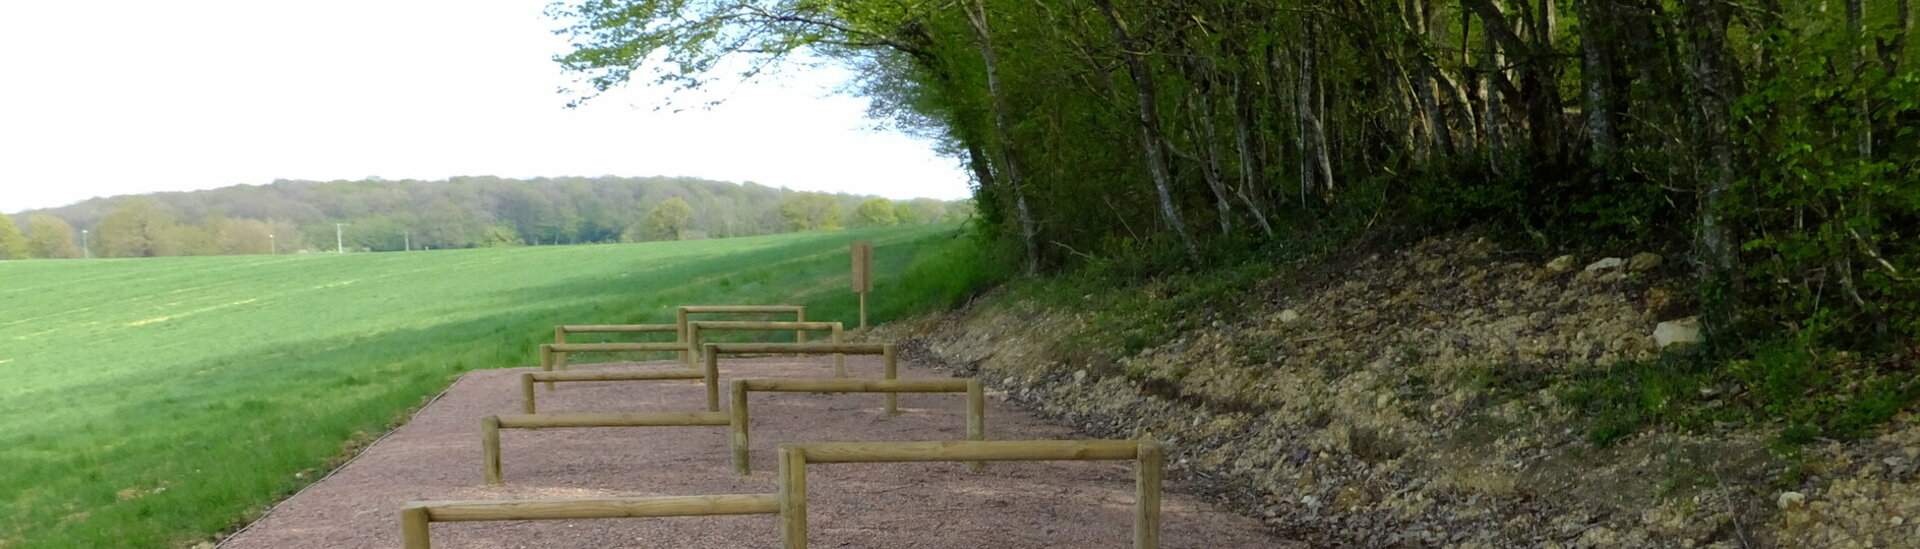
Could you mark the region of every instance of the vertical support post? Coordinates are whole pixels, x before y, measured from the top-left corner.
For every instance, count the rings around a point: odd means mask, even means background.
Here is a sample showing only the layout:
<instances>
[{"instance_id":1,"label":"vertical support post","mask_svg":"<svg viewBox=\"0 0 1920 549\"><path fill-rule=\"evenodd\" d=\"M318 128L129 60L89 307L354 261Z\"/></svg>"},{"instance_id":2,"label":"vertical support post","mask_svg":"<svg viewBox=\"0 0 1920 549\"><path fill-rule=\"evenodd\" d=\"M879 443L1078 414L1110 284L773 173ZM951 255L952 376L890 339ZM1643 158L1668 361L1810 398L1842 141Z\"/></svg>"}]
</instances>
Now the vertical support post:
<instances>
[{"instance_id":1,"label":"vertical support post","mask_svg":"<svg viewBox=\"0 0 1920 549\"><path fill-rule=\"evenodd\" d=\"M806 322L806 312L804 306L801 306L796 312L796 322ZM796 330L795 333L797 343L803 343L807 342L807 334L805 330Z\"/></svg>"},{"instance_id":2,"label":"vertical support post","mask_svg":"<svg viewBox=\"0 0 1920 549\"><path fill-rule=\"evenodd\" d=\"M1144 440L1139 443L1136 468L1136 482L1137 488L1134 523L1134 549L1158 549L1160 537L1160 505L1164 463L1164 450L1157 441Z\"/></svg>"},{"instance_id":3,"label":"vertical support post","mask_svg":"<svg viewBox=\"0 0 1920 549\"><path fill-rule=\"evenodd\" d=\"M676 342L687 343L688 313L684 307L677 308ZM684 366L690 368L694 366L695 357L692 356L694 349L690 348L682 353L681 361Z\"/></svg>"},{"instance_id":4,"label":"vertical support post","mask_svg":"<svg viewBox=\"0 0 1920 549\"><path fill-rule=\"evenodd\" d=\"M553 353L550 345L543 345L539 346L539 354L542 370L548 372L553 372ZM547 382L545 388L550 391L554 389L554 382Z\"/></svg>"},{"instance_id":5,"label":"vertical support post","mask_svg":"<svg viewBox=\"0 0 1920 549\"><path fill-rule=\"evenodd\" d=\"M730 384L731 395L730 422L733 463L736 474L744 476L751 474L750 463L750 452L748 398L745 380L735 378Z\"/></svg>"},{"instance_id":6,"label":"vertical support post","mask_svg":"<svg viewBox=\"0 0 1920 549\"><path fill-rule=\"evenodd\" d=\"M973 441L985 441L985 430L984 409L985 405L983 384L979 379L968 379L967 384L966 402L967 416L967 439ZM969 470L977 472L984 469L985 463L978 461L968 463Z\"/></svg>"},{"instance_id":7,"label":"vertical support post","mask_svg":"<svg viewBox=\"0 0 1920 549\"><path fill-rule=\"evenodd\" d=\"M859 330L863 333L867 330L868 326L867 321L867 292L859 292L859 314L858 318L859 326Z\"/></svg>"},{"instance_id":8,"label":"vertical support post","mask_svg":"<svg viewBox=\"0 0 1920 549\"><path fill-rule=\"evenodd\" d=\"M429 529L429 518L427 509L420 507L408 507L400 510L400 520L402 531L402 549L431 549L431 541Z\"/></svg>"},{"instance_id":9,"label":"vertical support post","mask_svg":"<svg viewBox=\"0 0 1920 549\"><path fill-rule=\"evenodd\" d=\"M704 354L705 362L705 383L707 391L708 407L708 412L719 412L719 395L718 354L714 352L714 346L708 345Z\"/></svg>"},{"instance_id":10,"label":"vertical support post","mask_svg":"<svg viewBox=\"0 0 1920 549\"><path fill-rule=\"evenodd\" d=\"M698 328L688 323L682 325L684 330L682 342L686 344L686 353L696 361L702 356L701 351L698 334ZM691 367L693 363L689 362L687 366Z\"/></svg>"},{"instance_id":11,"label":"vertical support post","mask_svg":"<svg viewBox=\"0 0 1920 549\"><path fill-rule=\"evenodd\" d=\"M520 377L523 400L523 412L527 414L536 414L535 384L532 373L523 373Z\"/></svg>"},{"instance_id":12,"label":"vertical support post","mask_svg":"<svg viewBox=\"0 0 1920 549\"><path fill-rule=\"evenodd\" d=\"M834 365L836 377L843 378L847 377L846 364L846 358L844 354L834 354ZM843 343L843 329L839 323L835 323L832 327L831 332L831 342L837 344Z\"/></svg>"},{"instance_id":13,"label":"vertical support post","mask_svg":"<svg viewBox=\"0 0 1920 549\"><path fill-rule=\"evenodd\" d=\"M554 343L567 343L567 332L564 326L559 326L557 325L554 330Z\"/></svg>"},{"instance_id":14,"label":"vertical support post","mask_svg":"<svg viewBox=\"0 0 1920 549\"><path fill-rule=\"evenodd\" d=\"M496 485L503 483L500 441L500 422L498 416L488 416L483 419L483 451L484 475L487 484Z\"/></svg>"},{"instance_id":15,"label":"vertical support post","mask_svg":"<svg viewBox=\"0 0 1920 549\"><path fill-rule=\"evenodd\" d=\"M781 502L780 509L782 527L781 536L783 549L806 549L808 545L806 498L807 491L806 466L804 452L796 448L784 447L779 449L779 484L778 493Z\"/></svg>"},{"instance_id":16,"label":"vertical support post","mask_svg":"<svg viewBox=\"0 0 1920 549\"><path fill-rule=\"evenodd\" d=\"M898 379L896 346L892 344L883 345L884 379L891 380ZM885 413L890 416L899 414L898 407L899 395L895 393L886 393L885 398Z\"/></svg>"}]
</instances>

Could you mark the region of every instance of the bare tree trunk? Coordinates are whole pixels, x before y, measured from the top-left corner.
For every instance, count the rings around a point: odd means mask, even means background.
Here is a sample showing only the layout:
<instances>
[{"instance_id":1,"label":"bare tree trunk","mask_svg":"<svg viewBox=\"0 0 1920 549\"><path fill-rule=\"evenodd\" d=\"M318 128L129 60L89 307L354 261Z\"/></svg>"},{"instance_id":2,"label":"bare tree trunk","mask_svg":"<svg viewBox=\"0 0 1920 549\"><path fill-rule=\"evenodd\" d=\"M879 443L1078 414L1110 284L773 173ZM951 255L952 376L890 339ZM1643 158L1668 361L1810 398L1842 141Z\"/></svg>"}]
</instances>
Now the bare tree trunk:
<instances>
[{"instance_id":1,"label":"bare tree trunk","mask_svg":"<svg viewBox=\"0 0 1920 549\"><path fill-rule=\"evenodd\" d=\"M1851 70L1857 74L1866 70L1869 57L1864 20L1864 7L1863 0L1846 0L1845 4L1846 16L1849 32L1860 42L1854 52ZM1863 161L1871 161L1873 154L1873 125L1871 119L1871 105L1869 95L1862 93L1854 108L1860 125L1856 137L1856 145L1857 151Z\"/></svg>"},{"instance_id":2,"label":"bare tree trunk","mask_svg":"<svg viewBox=\"0 0 1920 549\"><path fill-rule=\"evenodd\" d=\"M1243 82L1243 76L1235 74L1233 84L1235 99L1235 143L1240 160L1239 164L1241 183L1235 191L1267 238L1273 238L1274 232L1260 205L1249 193L1249 189L1263 188L1263 166L1253 142L1254 120L1253 94Z\"/></svg>"},{"instance_id":3,"label":"bare tree trunk","mask_svg":"<svg viewBox=\"0 0 1920 549\"><path fill-rule=\"evenodd\" d=\"M1009 183L1008 187L1015 196L1016 213L1025 245L1027 273L1032 274L1037 273L1039 260L1035 223L1029 207L1020 168L1013 144L1012 129L1007 117L1004 93L998 76L997 62L992 45L990 31L982 3L978 0L974 0L968 7L967 14L976 34L985 67L990 98L995 120L995 126L1004 166L1003 172Z\"/></svg>"},{"instance_id":4,"label":"bare tree trunk","mask_svg":"<svg viewBox=\"0 0 1920 549\"><path fill-rule=\"evenodd\" d=\"M1217 140L1217 130L1214 119L1214 106L1210 95L1212 86L1202 85L1199 89L1190 91L1189 98L1195 105L1195 128L1199 139L1203 142L1200 151L1203 156L1203 177L1215 197L1216 208L1221 232L1224 236L1232 233L1230 195L1225 189L1221 156Z\"/></svg>"},{"instance_id":5,"label":"bare tree trunk","mask_svg":"<svg viewBox=\"0 0 1920 549\"><path fill-rule=\"evenodd\" d=\"M1703 157L1698 195L1699 214L1697 242L1701 280L1710 284L1731 283L1736 265L1731 233L1722 217L1735 175L1730 130L1731 104L1739 92L1732 77L1733 59L1727 45L1726 32L1728 16L1718 0L1685 0L1682 4L1691 45L1691 74L1694 84L1694 96L1691 102L1696 109L1693 118L1694 145ZM1725 328L1732 322L1733 311L1708 314L1708 328ZM1738 289L1729 285L1722 297L1722 304L1736 303L1733 293Z\"/></svg>"},{"instance_id":6,"label":"bare tree trunk","mask_svg":"<svg viewBox=\"0 0 1920 549\"><path fill-rule=\"evenodd\" d=\"M1482 85L1485 95L1483 106L1485 113L1483 117L1488 150L1487 156L1491 172L1497 174L1503 172L1505 141L1502 88L1498 85L1504 62L1492 30L1496 25L1483 17L1483 27L1489 31L1483 33L1485 52L1482 57Z\"/></svg>"},{"instance_id":7,"label":"bare tree trunk","mask_svg":"<svg viewBox=\"0 0 1920 549\"><path fill-rule=\"evenodd\" d=\"M1618 92L1618 12L1612 5L1613 0L1580 0L1577 7L1581 21L1582 73L1586 98L1587 131L1589 142L1589 161L1596 171L1596 181L1613 177L1619 142L1617 124Z\"/></svg>"},{"instance_id":8,"label":"bare tree trunk","mask_svg":"<svg viewBox=\"0 0 1920 549\"><path fill-rule=\"evenodd\" d=\"M1199 250L1172 200L1170 171L1164 157L1165 139L1161 126L1154 82L1139 49L1114 10L1110 0L1096 0L1096 4L1107 20L1134 82L1140 111L1138 117L1144 142L1143 146L1150 174L1153 180L1162 213L1185 249L1190 260L1199 263Z\"/></svg>"}]
</instances>

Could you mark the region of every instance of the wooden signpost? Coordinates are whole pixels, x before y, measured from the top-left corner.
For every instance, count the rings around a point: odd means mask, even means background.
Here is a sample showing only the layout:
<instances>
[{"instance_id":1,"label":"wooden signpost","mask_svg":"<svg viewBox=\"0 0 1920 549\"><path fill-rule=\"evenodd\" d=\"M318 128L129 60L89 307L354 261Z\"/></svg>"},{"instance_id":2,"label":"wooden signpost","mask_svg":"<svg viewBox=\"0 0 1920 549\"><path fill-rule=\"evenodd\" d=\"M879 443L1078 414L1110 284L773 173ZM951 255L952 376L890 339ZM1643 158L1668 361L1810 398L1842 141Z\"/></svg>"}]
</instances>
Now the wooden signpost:
<instances>
[{"instance_id":1,"label":"wooden signpost","mask_svg":"<svg viewBox=\"0 0 1920 549\"><path fill-rule=\"evenodd\" d=\"M852 270L852 290L859 295L859 329L863 331L867 329L867 294L873 290L873 271L872 267L873 251L873 246L871 242L859 241L851 244Z\"/></svg>"}]
</instances>

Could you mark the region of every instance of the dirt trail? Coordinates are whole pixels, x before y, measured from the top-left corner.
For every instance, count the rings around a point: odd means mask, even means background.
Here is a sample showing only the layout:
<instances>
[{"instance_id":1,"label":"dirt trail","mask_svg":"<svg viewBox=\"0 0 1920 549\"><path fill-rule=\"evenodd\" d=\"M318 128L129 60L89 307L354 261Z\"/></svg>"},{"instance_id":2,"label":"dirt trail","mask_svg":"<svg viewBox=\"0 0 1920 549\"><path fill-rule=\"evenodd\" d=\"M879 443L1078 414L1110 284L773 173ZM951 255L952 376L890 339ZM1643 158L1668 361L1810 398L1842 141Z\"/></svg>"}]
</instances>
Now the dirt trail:
<instances>
[{"instance_id":1,"label":"dirt trail","mask_svg":"<svg viewBox=\"0 0 1920 549\"><path fill-rule=\"evenodd\" d=\"M336 474L282 503L265 519L221 545L231 548L399 547L397 509L413 500L486 499L768 493L776 491L774 448L783 443L815 441L952 440L964 439L963 397L956 394L901 395L902 416L884 418L879 394L753 393L753 476L732 475L725 428L702 427L509 430L502 432L505 486L486 486L482 480L479 422L486 415L519 413L517 369L474 371L456 382L444 396ZM826 465L809 468L811 545L818 548L1119 548L1131 544L1132 464L1124 462L992 463L984 473L970 473L959 463ZM442 523L432 526L436 548L602 547L777 548L779 530L774 515L737 517ZM557 391L540 393L541 412L703 411L704 388L681 382L561 383ZM1277 539L1257 521L1215 508L1175 490L1164 499L1163 547L1220 549L1294 546ZM1034 417L990 394L987 417L989 439L1088 438ZM725 377L821 377L831 374L825 358L724 360ZM855 377L879 377L878 357L847 357ZM903 379L940 379L948 376L903 363ZM669 362L619 364L621 367L669 367Z\"/></svg>"}]
</instances>

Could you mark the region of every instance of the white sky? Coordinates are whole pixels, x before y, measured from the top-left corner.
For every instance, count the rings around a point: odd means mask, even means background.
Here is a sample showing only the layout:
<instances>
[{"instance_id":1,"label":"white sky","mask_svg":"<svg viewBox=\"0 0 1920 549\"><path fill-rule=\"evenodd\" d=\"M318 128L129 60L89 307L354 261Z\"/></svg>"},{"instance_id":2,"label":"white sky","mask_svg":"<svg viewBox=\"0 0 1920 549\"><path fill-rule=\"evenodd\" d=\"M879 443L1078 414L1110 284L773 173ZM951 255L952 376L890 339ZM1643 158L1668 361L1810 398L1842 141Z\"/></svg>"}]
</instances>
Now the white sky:
<instances>
[{"instance_id":1,"label":"white sky","mask_svg":"<svg viewBox=\"0 0 1920 549\"><path fill-rule=\"evenodd\" d=\"M935 155L932 144L892 132L876 132L864 116L865 99L831 93L847 77L844 70L791 69L767 82L716 86L726 102L710 110L653 111L668 91L638 86L599 98L580 109L568 110L558 89L571 81L550 58L565 49L564 39L549 32L562 25L541 14L549 0L337 0L322 2L239 0L111 0L87 2L0 2L0 213L62 205L96 196L267 183L275 179L441 179L456 175L536 176L687 176L893 197L963 198L969 192L957 161Z\"/></svg>"}]
</instances>

